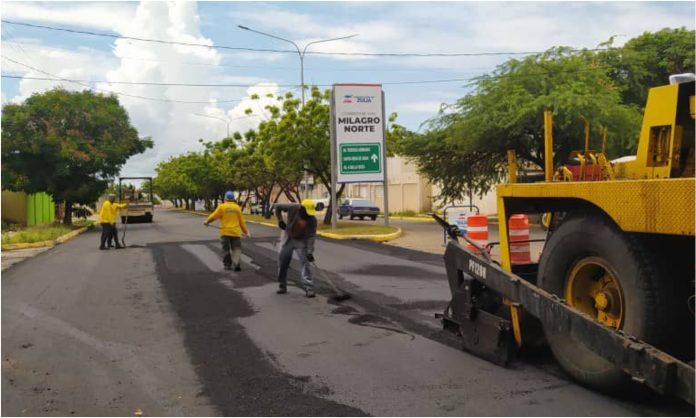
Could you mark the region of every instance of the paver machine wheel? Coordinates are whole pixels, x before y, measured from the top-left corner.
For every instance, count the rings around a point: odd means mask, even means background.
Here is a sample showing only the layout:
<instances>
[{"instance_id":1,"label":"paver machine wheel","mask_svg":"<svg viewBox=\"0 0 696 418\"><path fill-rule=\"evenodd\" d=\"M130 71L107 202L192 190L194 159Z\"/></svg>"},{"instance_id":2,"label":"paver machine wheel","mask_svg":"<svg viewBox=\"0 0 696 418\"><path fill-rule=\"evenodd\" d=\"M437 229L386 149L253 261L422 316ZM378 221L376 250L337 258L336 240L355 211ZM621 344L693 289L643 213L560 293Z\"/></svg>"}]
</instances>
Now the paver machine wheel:
<instances>
[{"instance_id":1,"label":"paver machine wheel","mask_svg":"<svg viewBox=\"0 0 696 418\"><path fill-rule=\"evenodd\" d=\"M658 347L663 347L669 337L669 328L664 325L674 322L670 304L671 288L664 286L655 256L646 250L638 238L622 232L609 220L601 216L571 215L562 222L550 237L539 261L538 284L541 288L566 300L569 305L581 311L606 326L622 331ZM575 379L589 386L604 390L609 390L622 386L630 377L608 360L596 354L564 333L560 333L546 325L544 330L548 342L556 358L564 369Z\"/></svg>"}]
</instances>

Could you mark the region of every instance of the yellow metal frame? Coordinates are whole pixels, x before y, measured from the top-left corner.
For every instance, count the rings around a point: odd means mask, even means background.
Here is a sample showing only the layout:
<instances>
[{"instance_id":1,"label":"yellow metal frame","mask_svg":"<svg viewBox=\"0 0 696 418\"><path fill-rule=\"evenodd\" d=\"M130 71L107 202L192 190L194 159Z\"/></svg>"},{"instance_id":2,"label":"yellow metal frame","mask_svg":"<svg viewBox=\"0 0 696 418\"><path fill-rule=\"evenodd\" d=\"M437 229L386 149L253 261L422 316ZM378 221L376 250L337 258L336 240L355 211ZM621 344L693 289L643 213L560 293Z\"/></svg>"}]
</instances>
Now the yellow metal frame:
<instances>
[{"instance_id":1,"label":"yellow metal frame","mask_svg":"<svg viewBox=\"0 0 696 418\"><path fill-rule=\"evenodd\" d=\"M635 160L612 165L605 157L607 130L604 126L600 130L602 144L600 153L589 150L590 122L584 118L584 150L572 153L580 162L580 181L573 181L572 174L564 165L554 175L553 158L553 124L551 111L544 111L544 157L545 183L516 184L517 161L514 152L508 151L508 164L510 184L497 185L497 200L501 266L505 271L512 271L507 221L509 216L507 203L515 203L515 211L540 212L550 212L587 209L602 212L616 223L620 229L626 232L695 236L695 178L671 178L673 163L678 163L683 139L689 141L694 138L682 138L683 130L676 122L679 93L679 84L651 88L648 97ZM518 345L522 345L522 337L519 308L515 301L504 299L504 303L510 307L515 340ZM594 171L597 164L601 169L601 181L585 181L585 166L589 161L593 165L592 180L595 176ZM689 97L690 114L694 115L694 96Z\"/></svg>"},{"instance_id":2,"label":"yellow metal frame","mask_svg":"<svg viewBox=\"0 0 696 418\"><path fill-rule=\"evenodd\" d=\"M694 223L695 189L694 178L678 178L672 179L626 180L583 182L536 183L526 184L502 184L497 186L499 216L505 213L504 199L573 199L588 203L599 209L612 219L623 231L660 234L687 235L693 236L695 231ZM543 209L553 211L553 206ZM501 227L505 222L501 218Z\"/></svg>"},{"instance_id":3,"label":"yellow metal frame","mask_svg":"<svg viewBox=\"0 0 696 418\"><path fill-rule=\"evenodd\" d=\"M617 172L620 177L639 179L658 178L670 178L672 163L674 159L674 148L670 149L668 158L665 165L655 166L650 162L651 132L655 127L670 127L668 144L681 144L681 130L675 128L675 116L677 112L679 89L679 84L673 84L650 89L644 115L636 157L634 161L617 164Z\"/></svg>"}]
</instances>

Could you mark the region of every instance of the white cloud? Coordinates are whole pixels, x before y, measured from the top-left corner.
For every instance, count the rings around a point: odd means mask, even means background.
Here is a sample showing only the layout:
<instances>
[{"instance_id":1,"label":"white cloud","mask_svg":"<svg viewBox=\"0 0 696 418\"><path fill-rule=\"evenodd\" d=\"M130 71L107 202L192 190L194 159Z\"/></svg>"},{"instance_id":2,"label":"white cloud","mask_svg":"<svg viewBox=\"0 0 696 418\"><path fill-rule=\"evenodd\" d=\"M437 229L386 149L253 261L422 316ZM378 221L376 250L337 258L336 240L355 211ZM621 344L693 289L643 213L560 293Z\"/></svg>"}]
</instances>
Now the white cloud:
<instances>
[{"instance_id":1,"label":"white cloud","mask_svg":"<svg viewBox=\"0 0 696 418\"><path fill-rule=\"evenodd\" d=\"M136 5L128 2L98 2L90 3L86 2L70 3L66 2L44 3L37 3L2 1L2 18L10 20L65 24L73 26L78 26L118 31L122 26L132 19Z\"/></svg>"},{"instance_id":2,"label":"white cloud","mask_svg":"<svg viewBox=\"0 0 696 418\"><path fill-rule=\"evenodd\" d=\"M415 101L413 102L405 102L394 105L394 111L399 112L410 112L423 113L434 114L438 112L443 102L437 101Z\"/></svg>"},{"instance_id":3,"label":"white cloud","mask_svg":"<svg viewBox=\"0 0 696 418\"><path fill-rule=\"evenodd\" d=\"M650 2L539 2L435 2L431 3L411 2L343 2L337 3L317 3L307 8L288 3L233 3L236 11L225 20L231 37L219 42L230 45L249 45L277 49L293 49L289 44L237 29L239 24L295 40L302 46L308 42L358 33L353 39L311 45L309 52L448 52L541 51L556 45L592 48L614 35L623 34L616 42L623 42L644 32L679 26L694 27L692 14L681 12L683 5L673 6ZM249 52L222 52L214 49L156 44L121 39L114 42L112 51L78 48L72 51L48 47L35 40L22 39L26 52L3 42L3 54L62 77L83 79L140 82L265 84L254 88L210 88L166 86L99 84L99 88L142 96L205 102L200 104L153 101L120 96L121 101L141 135L153 136L156 148L131 159L123 170L124 175L151 175L157 162L169 156L201 148L197 139L215 140L224 137L228 123L194 115L200 113L232 119L229 132L243 131L256 126L263 117L263 107L272 101L264 93L279 94L285 90L276 79L261 77L256 70L271 63L284 63L277 76L298 83L299 64L295 55ZM213 40L203 37L196 2L90 3L42 3L2 2L2 14L4 19L60 24L112 31L127 36L207 44L212 46ZM337 81L329 78L336 62L363 61L363 69L374 69L375 82L450 78L429 69L451 69L456 78L470 78L490 70L509 57L404 58L308 55L305 61L305 82ZM412 126L438 111L441 102L453 102L465 93L461 83L406 87L387 85L387 110L407 114ZM21 81L19 95L10 98L3 92L2 100L20 100L32 93L53 87L56 83L26 79ZM3 72L41 77L46 75L3 61ZM390 68L418 70L410 73L380 71ZM260 118L248 118L243 113L250 107ZM258 91L262 99L253 102L247 97ZM369 73L341 73L338 78ZM65 88L78 89L83 87L65 83ZM52 32L30 33L50 37ZM238 102L224 102L244 98Z\"/></svg>"},{"instance_id":4,"label":"white cloud","mask_svg":"<svg viewBox=\"0 0 696 418\"><path fill-rule=\"evenodd\" d=\"M132 157L123 169L124 173L137 175L152 174L157 162L170 156L201 148L198 140L203 132L220 132L215 120L195 116L195 113L202 113L207 105L186 103L149 101L121 96L121 101L128 111L133 123L141 135L153 136L155 147L144 154ZM163 45L155 43L132 42L124 39L120 39L115 42L114 54L117 58L133 56L156 58L157 61L147 62L123 59L118 67L107 73L107 80L135 82L156 81L164 83L195 83L204 84L212 80L221 80L221 68L214 66L220 63L220 57L216 50L196 47ZM122 28L122 34L128 36L212 45L212 41L201 35L195 2L140 2L132 21ZM217 99L221 101L242 97L244 93L244 88L227 88L221 89L177 86L126 85L119 87L119 91L133 95L169 98L173 100L199 101L213 103ZM210 65L197 67L164 64L159 60L174 62L193 62Z\"/></svg>"},{"instance_id":5,"label":"white cloud","mask_svg":"<svg viewBox=\"0 0 696 418\"><path fill-rule=\"evenodd\" d=\"M226 113L234 119L230 125L230 131L250 129L258 124L259 117L246 117L243 110L251 106L262 106L253 110L256 115L263 117L263 107L269 99L263 97L259 101L249 102L248 93L257 91L278 93L277 84L251 89L240 87L200 87L112 84L101 82L94 86L100 91L113 91L124 93L118 97L141 136L151 136L155 143L154 148L131 158L122 170L122 175L152 175L157 163L171 156L200 149L199 138L209 140L223 138L226 124L212 119L195 116L196 113ZM86 80L204 84L208 83L251 84L268 81L258 77L239 74L223 73L220 54L214 49L140 42L123 39L116 40L110 53L82 48L74 51L49 47L29 39L13 39L23 46L6 43L4 54L10 52L15 59L59 77ZM127 8L112 7L112 3L78 4L13 4L11 8L3 9L3 17L8 17L5 11L18 20L36 20L31 16L44 16L41 20L76 25L82 25L113 30L124 36L157 39L212 45L213 41L202 36L195 2L142 2L136 6L129 4ZM85 86L64 82L60 83L23 79L20 83L19 94L11 100L21 101L33 93L47 90L59 84L70 90L83 90ZM46 74L3 61L3 71L36 77L47 77ZM172 99L168 101L146 100L130 96ZM202 103L178 103L183 100ZM248 99L230 103L244 97ZM177 65L183 62L191 65Z\"/></svg>"},{"instance_id":6,"label":"white cloud","mask_svg":"<svg viewBox=\"0 0 696 418\"><path fill-rule=\"evenodd\" d=\"M114 57L103 52L87 48L83 48L75 51L58 48L47 47L32 41L27 41L19 39L18 43L6 42L3 51L3 56L13 60L3 59L3 72L20 75L24 77L45 78L52 78L56 77L79 80L97 80L103 78L103 74L117 62ZM19 94L11 99L12 102L21 102L33 93L42 91L60 86L68 90L81 90L86 89L84 85L68 82L56 82L23 78L19 84Z\"/></svg>"},{"instance_id":7,"label":"white cloud","mask_svg":"<svg viewBox=\"0 0 696 418\"><path fill-rule=\"evenodd\" d=\"M331 13L305 13L290 11L279 5L254 6L230 15L231 23L245 25L294 40L303 45L308 41L358 33L358 37L349 40L313 45L311 51L436 53L441 52L510 52L543 51L551 47L561 45L583 48L592 48L616 34L628 35L615 40L619 44L646 31L656 31L666 27L694 27L693 14L681 14L655 2L399 2L377 3L356 2L352 3L336 3ZM424 68L447 67L457 70L466 70L472 67L485 67L489 69L509 58L505 56L480 57L381 58L380 65L394 64ZM331 56L335 60L375 60L365 56ZM284 42L269 39L267 45L280 47ZM365 16L359 20L356 15Z\"/></svg>"}]
</instances>

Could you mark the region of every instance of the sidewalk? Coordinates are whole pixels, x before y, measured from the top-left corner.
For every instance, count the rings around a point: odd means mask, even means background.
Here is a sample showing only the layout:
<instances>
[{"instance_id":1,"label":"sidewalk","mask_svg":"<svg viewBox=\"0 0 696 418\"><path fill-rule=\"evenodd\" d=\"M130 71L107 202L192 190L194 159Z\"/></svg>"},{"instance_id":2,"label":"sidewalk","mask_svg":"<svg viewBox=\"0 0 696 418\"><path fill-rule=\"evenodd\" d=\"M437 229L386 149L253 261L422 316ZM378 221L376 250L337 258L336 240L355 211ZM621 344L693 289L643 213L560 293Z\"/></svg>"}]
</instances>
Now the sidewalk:
<instances>
[{"instance_id":1,"label":"sidewalk","mask_svg":"<svg viewBox=\"0 0 696 418\"><path fill-rule=\"evenodd\" d=\"M68 241L78 236L92 228L93 227L82 227L67 233L55 239L33 243L29 243L7 244L3 246L1 258L1 270L3 271L12 266L28 258L31 258L58 245Z\"/></svg>"},{"instance_id":2,"label":"sidewalk","mask_svg":"<svg viewBox=\"0 0 696 418\"><path fill-rule=\"evenodd\" d=\"M23 249L15 250L8 250L2 251L1 262L1 270L3 271L15 264L24 260L35 256L45 251L49 250L53 246L46 246L48 247L32 248Z\"/></svg>"}]
</instances>

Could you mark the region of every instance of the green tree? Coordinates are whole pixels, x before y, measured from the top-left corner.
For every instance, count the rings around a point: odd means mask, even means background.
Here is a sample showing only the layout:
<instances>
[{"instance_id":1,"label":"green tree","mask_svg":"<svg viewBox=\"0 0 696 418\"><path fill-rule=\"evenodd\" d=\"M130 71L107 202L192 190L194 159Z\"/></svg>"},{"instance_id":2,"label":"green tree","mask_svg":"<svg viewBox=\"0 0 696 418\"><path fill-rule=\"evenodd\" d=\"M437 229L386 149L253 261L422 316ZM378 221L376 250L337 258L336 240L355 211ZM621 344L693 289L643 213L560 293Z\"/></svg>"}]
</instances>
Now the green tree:
<instances>
[{"instance_id":1,"label":"green tree","mask_svg":"<svg viewBox=\"0 0 696 418\"><path fill-rule=\"evenodd\" d=\"M271 113L271 120L260 124L259 135L264 139L267 149L268 164L274 167L276 182L291 200L300 200L298 186L305 171L315 179L315 183L322 184L331 194L330 121L330 90L321 90L315 86L310 89L310 97L302 107L299 101L290 93L278 98L280 106L268 106L267 110ZM389 115L389 126L386 133L387 151L390 156L401 151L399 147L404 138L413 134L396 123L397 113ZM332 211L329 206L323 223L329 224ZM341 196L345 188L345 184L338 184L337 196Z\"/></svg>"},{"instance_id":2,"label":"green tree","mask_svg":"<svg viewBox=\"0 0 696 418\"><path fill-rule=\"evenodd\" d=\"M56 201L65 203L64 223L72 224L72 204L93 204L130 156L143 152L154 145L149 138L140 139L136 130L131 124L127 113L115 96L107 96L86 91L72 93L60 88L43 93L33 95L21 104L7 104L2 111L2 188L32 192L44 191L50 193Z\"/></svg>"},{"instance_id":3,"label":"green tree","mask_svg":"<svg viewBox=\"0 0 696 418\"><path fill-rule=\"evenodd\" d=\"M591 52L573 53L567 48L554 48L544 53L508 61L497 67L493 74L480 77L473 85L473 91L451 106L443 108L437 116L428 122L424 135L407 135L402 144L404 155L413 157L420 171L442 186L442 197L447 201L459 200L471 193L484 194L505 174L507 150L513 149L522 161L543 167L544 155L543 113L546 109L554 111L554 160L556 164L564 162L572 150L582 149L584 145L584 119L591 121L592 137L591 148L598 149L601 126L609 130L608 154L613 157L634 151L640 120L640 111L634 106L622 104L620 91L614 87L607 68L597 65Z\"/></svg>"},{"instance_id":4,"label":"green tree","mask_svg":"<svg viewBox=\"0 0 696 418\"><path fill-rule=\"evenodd\" d=\"M688 72L695 72L694 65L696 45L696 31L683 28L667 28L654 33L646 32L639 36L629 40L622 48L610 48L597 54L597 62L611 68L609 74L615 85L621 92L623 102L627 104L633 104L642 108L646 102L649 88L666 84L670 75ZM611 38L601 46L611 47L615 39Z\"/></svg>"}]
</instances>

